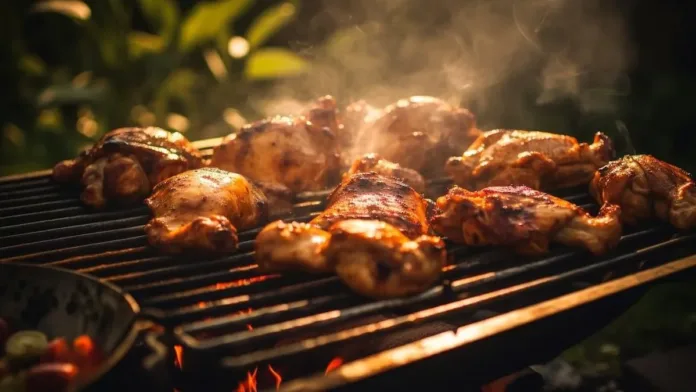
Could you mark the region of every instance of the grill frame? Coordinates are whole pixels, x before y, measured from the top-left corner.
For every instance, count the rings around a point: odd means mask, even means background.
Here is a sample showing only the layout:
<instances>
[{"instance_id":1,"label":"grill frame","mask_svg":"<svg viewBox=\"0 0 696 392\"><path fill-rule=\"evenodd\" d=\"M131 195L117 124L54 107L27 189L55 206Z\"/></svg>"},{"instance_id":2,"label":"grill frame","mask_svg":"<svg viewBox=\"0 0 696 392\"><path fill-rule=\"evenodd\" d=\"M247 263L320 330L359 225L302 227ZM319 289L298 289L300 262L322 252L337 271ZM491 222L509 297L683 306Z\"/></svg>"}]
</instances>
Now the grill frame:
<instances>
[{"instance_id":1,"label":"grill frame","mask_svg":"<svg viewBox=\"0 0 696 392\"><path fill-rule=\"evenodd\" d=\"M493 262L471 261L472 253L461 246L448 245L448 253L463 262L448 271L445 282L421 295L408 299L362 302L345 290L341 291L336 277L309 278L291 274L245 285L220 289L215 285L219 282L252 278L257 275L250 252L253 248L253 238L261 228L240 233L240 251L220 258L201 260L194 256L174 257L159 254L147 246L142 227L149 218L147 207L114 208L99 212L90 211L76 203L78 191L51 183L49 170L22 175L0 178L0 262L28 262L58 266L84 272L118 285L134 295L168 332L163 339L171 350L175 344L183 347L187 364L181 374L194 384L217 378L218 373L241 379L253 361L255 351L233 351L230 342L243 346L253 345L254 339L264 342L288 332L296 333L297 329L289 329L287 320L264 324L253 333L240 332L225 339L226 351L239 354L232 357L219 352L219 347L191 339L191 332L205 332L207 327L228 328L219 317L211 324L200 319L214 313L215 317L240 307L242 296L255 305L252 314L227 316L224 320L238 326L252 320L274 319L273 308L256 308L257 304L289 308L282 311L299 313L292 321L312 321L303 312L302 306L314 306L303 311L315 315L326 311L336 304L350 304L352 308L339 308L356 319L360 307L374 313L397 309L401 313L419 311L413 302L435 303L453 301L460 295L471 295L467 301L487 311L488 301L481 305L472 299L506 301L505 297L490 296L491 290L505 290L529 274L545 273L549 280L521 289L511 299L526 295L534 301L561 301L566 295L582 300L583 288L572 288L569 294L551 292L532 298L530 293L535 290L545 291L545 284L555 285L572 279L573 284L600 287L608 279L582 280L587 276L618 269L632 277L653 263L662 275L677 274L694 267L693 263L670 267L664 248L679 248L696 239L696 234L681 235L664 226L655 226L622 236L622 244L659 238L660 247L648 247L641 254L626 253L603 264L602 259L592 258L585 269L568 270L564 263L578 263L587 257L587 253L559 249L549 257L525 262L521 265L500 260L511 255L499 250L474 251L473 255L497 255ZM313 390L300 388L349 388L348 378L343 372L377 363L389 367L400 361L383 359L375 360L371 356L348 363L343 371L287 383L283 390ZM301 194L289 220L309 220L321 209L328 191ZM492 337L482 336L459 346L467 346L463 354L477 351L476 346L491 348L490 341L509 339L507 332ZM649 283L656 281L657 277L636 282L610 294L614 297L626 297L626 292L640 291ZM522 309L513 304L514 310L500 312L483 321L471 320L466 328L474 329ZM593 209L587 194L577 194L565 191L565 199ZM449 184L447 180L429 181L430 197L441 195ZM370 377L353 385L377 385L385 380L380 374L361 372ZM386 374L407 374L413 364L423 362L422 355L401 364L405 366ZM194 308L190 305L200 298L220 302L213 307ZM288 345L319 341L320 337L340 335L335 332L322 333ZM209 149L219 143L220 138L193 143L200 149ZM338 295L329 290L315 297L303 295L322 288L335 290L338 286ZM593 307L609 300L607 295L592 300ZM564 313L576 313L588 304L581 303ZM273 303L278 289L287 301ZM530 324L547 323L544 317L536 317ZM401 320L410 325L418 322L401 315ZM85 245L80 241L96 238L103 240ZM362 326L375 332L376 322ZM267 349L266 353L281 352L277 349ZM192 279L181 278L192 273ZM428 337L416 341L428 342Z\"/></svg>"}]
</instances>

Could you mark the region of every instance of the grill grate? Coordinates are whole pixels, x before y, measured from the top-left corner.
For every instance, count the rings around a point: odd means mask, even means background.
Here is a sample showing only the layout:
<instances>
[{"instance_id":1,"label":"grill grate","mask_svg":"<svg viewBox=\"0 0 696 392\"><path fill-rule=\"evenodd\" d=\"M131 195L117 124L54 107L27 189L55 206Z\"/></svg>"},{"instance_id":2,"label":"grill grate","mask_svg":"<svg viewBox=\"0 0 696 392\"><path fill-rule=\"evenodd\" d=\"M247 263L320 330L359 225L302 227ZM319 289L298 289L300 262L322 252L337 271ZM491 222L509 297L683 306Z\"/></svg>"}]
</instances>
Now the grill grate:
<instances>
[{"instance_id":1,"label":"grill grate","mask_svg":"<svg viewBox=\"0 0 696 392\"><path fill-rule=\"evenodd\" d=\"M377 301L366 301L350 293L334 275L308 276L301 274L261 275L253 260L253 241L260 228L240 233L239 252L216 258L195 255L173 256L159 254L148 246L142 228L149 218L149 211L143 206L93 212L80 205L77 189L66 189L51 182L48 171L21 177L0 178L0 262L22 262L53 265L88 273L121 286L135 297L143 307L157 309L163 324L171 329L171 343L182 346L185 360L184 373L191 379L212 377L211 373L238 380L259 364L271 364L288 378L297 378L322 370L315 363L325 364L336 355L358 364L370 355L479 320L551 299L650 267L659 266L682 256L696 253L696 233L677 233L668 226L646 226L627 231L615 252L601 258L590 257L587 253L560 247L544 258L524 258L502 249L472 248L447 244L451 264L444 270L444 283L416 297ZM308 221L321 210L327 191L301 195L290 219ZM584 191L572 190L559 195L594 212L596 207ZM441 195L449 184L446 180L430 181L431 196ZM200 148L210 148L215 140L198 143ZM298 362L306 366L298 370Z\"/></svg>"}]
</instances>

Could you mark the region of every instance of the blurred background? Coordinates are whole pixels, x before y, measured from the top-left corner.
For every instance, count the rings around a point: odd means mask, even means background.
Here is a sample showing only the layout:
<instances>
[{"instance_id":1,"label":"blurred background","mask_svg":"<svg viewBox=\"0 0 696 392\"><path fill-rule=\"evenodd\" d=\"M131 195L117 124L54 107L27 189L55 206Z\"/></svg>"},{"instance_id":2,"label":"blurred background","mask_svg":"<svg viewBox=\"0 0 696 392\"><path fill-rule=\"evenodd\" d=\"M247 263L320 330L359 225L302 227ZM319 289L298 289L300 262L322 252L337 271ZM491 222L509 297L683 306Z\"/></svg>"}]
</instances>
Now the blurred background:
<instances>
[{"instance_id":1,"label":"blurred background","mask_svg":"<svg viewBox=\"0 0 696 392\"><path fill-rule=\"evenodd\" d=\"M191 140L227 135L245 123L270 114L296 112L305 102L319 95L333 94L341 104L360 98L379 106L411 94L434 95L472 109L484 130L498 127L545 130L570 134L587 141L598 129L614 136L622 152L648 152L692 171L696 168L693 108L696 104L696 59L692 41L696 3L683 1L593 0L295 0L289 1L251 0L102 0L94 1L11 1L0 4L0 176L48 168L58 161L73 156L110 129L132 125L155 125L184 133ZM574 362L611 372L620 360L696 338L696 289L692 283L659 287L608 329L565 354Z\"/></svg>"}]
</instances>

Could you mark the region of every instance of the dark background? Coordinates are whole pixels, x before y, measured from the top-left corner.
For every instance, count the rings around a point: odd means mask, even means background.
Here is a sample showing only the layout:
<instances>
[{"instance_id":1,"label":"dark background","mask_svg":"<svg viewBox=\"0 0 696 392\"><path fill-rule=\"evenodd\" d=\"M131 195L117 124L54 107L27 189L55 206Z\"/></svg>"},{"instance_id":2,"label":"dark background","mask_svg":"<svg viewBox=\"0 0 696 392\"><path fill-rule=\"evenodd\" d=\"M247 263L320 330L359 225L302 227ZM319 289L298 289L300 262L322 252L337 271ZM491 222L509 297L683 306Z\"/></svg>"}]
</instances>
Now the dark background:
<instances>
[{"instance_id":1,"label":"dark background","mask_svg":"<svg viewBox=\"0 0 696 392\"><path fill-rule=\"evenodd\" d=\"M598 129L613 135L623 152L630 151L623 135L615 130L617 119L626 125L635 151L652 154L690 170L696 170L695 154L696 61L694 48L696 3L676 0L536 1L333 0L294 2L295 16L280 24L262 47L285 48L313 65L302 72L286 72L281 68L273 77L257 78L245 74L248 63L225 54L226 42L232 35L244 35L263 13L281 2L260 0L219 26L223 34L203 41L185 53L171 44L139 56L127 51L125 37L134 32L165 36L158 15L148 15L140 9L141 1L90 1L92 25L57 13L31 13L32 1L3 2L0 6L0 126L0 175L47 168L59 160L71 157L109 129L148 121L167 128L167 113L180 113L190 120L185 134L192 140L232 133L238 124L225 119L225 110L232 108L249 120L292 106L272 105L268 100L307 100L319 94L333 93L341 103L360 97L381 104L410 93L440 95L473 109L483 129L502 127L547 130L573 134L586 141ZM613 325L565 354L576 363L609 371L616 370L617 362L696 339L696 282L659 286ZM562 8L540 28L514 25L510 10L515 7L541 27L539 10ZM219 53L228 77L221 81L203 59L206 49ZM173 4L180 9L181 20L206 1L159 1L152 4ZM563 67L551 79L543 72L551 64L567 64L557 59L569 59L577 65L573 73ZM549 101L538 102L548 84L558 84L565 93L555 93ZM531 46L519 34L534 32ZM80 120L94 125L78 133ZM76 77L86 70L92 72L87 81ZM470 89L452 81L474 81ZM467 66L479 74L467 80ZM481 12L482 3L490 4L490 10Z\"/></svg>"}]
</instances>

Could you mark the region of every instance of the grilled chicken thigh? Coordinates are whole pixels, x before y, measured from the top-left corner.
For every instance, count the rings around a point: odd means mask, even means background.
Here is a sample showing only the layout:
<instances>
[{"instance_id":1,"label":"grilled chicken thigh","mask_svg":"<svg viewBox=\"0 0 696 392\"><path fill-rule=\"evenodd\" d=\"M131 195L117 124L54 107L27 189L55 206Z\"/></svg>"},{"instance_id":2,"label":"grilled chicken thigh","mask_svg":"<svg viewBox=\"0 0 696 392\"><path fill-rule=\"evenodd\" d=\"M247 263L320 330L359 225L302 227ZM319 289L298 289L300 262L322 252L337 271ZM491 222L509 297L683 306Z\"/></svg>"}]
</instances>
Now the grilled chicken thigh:
<instances>
[{"instance_id":1,"label":"grilled chicken thigh","mask_svg":"<svg viewBox=\"0 0 696 392\"><path fill-rule=\"evenodd\" d=\"M524 186L492 187L473 192L457 187L450 190L448 194L438 199L437 205L442 212L431 220L435 231L451 240L472 245L507 245L524 254L538 254L547 252L550 243L555 242L571 246L582 247L597 255L604 253L615 246L620 239L622 227L619 219L620 207L609 205L602 208L597 217L592 217L581 208L567 201Z\"/></svg>"},{"instance_id":2,"label":"grilled chicken thigh","mask_svg":"<svg viewBox=\"0 0 696 392\"><path fill-rule=\"evenodd\" d=\"M258 184L262 189L275 188L287 188L291 194L307 191L320 190L338 182L340 169L340 157L337 140L331 129L325 126L316 125L303 116L299 117L276 116L272 118L259 121L244 126L238 133L227 136L213 152L211 166L242 174Z\"/></svg>"},{"instance_id":3,"label":"grilled chicken thigh","mask_svg":"<svg viewBox=\"0 0 696 392\"><path fill-rule=\"evenodd\" d=\"M103 207L109 201L128 203L140 201L148 195L154 186L165 179L189 169L193 169L203 166L203 161L199 152L185 137L178 133L172 133L154 127L146 128L121 128L108 132L90 149L75 159L58 163L53 170L53 179L59 182L80 182L84 188L81 198L84 203L95 208Z\"/></svg>"},{"instance_id":4,"label":"grilled chicken thigh","mask_svg":"<svg viewBox=\"0 0 696 392\"><path fill-rule=\"evenodd\" d=\"M366 172L375 172L381 175L395 177L403 181L417 192L422 193L425 191L425 181L421 175L415 170L403 167L398 164L381 158L378 154L370 153L356 158L348 172L344 174L344 178L357 173Z\"/></svg>"},{"instance_id":5,"label":"grilled chicken thigh","mask_svg":"<svg viewBox=\"0 0 696 392\"><path fill-rule=\"evenodd\" d=\"M464 152L463 156L450 158L447 162L445 169L457 185L470 189L480 189L487 186L525 185L535 189L552 189L568 187L589 183L596 169L606 164L614 155L612 142L605 134L596 133L593 144L578 143L576 139L570 136L534 131L504 130L493 130L483 134Z\"/></svg>"},{"instance_id":6,"label":"grilled chicken thigh","mask_svg":"<svg viewBox=\"0 0 696 392\"><path fill-rule=\"evenodd\" d=\"M160 183L154 188L153 193L145 202L155 217L144 227L150 244L168 252L176 253L186 250L202 250L214 252L222 252L235 250L238 242L237 231L256 226L267 220L268 214L268 205L265 195L247 179L241 175L213 168L202 168L181 173Z\"/></svg>"},{"instance_id":7,"label":"grilled chicken thigh","mask_svg":"<svg viewBox=\"0 0 696 392\"><path fill-rule=\"evenodd\" d=\"M615 204L621 207L621 216L623 223L634 224L640 221L655 218L668 222L677 228L684 229L696 227L696 188L690 174L679 168L648 155L630 155L611 162L597 171L590 185L590 192L600 204Z\"/></svg>"},{"instance_id":8,"label":"grilled chicken thigh","mask_svg":"<svg viewBox=\"0 0 696 392\"><path fill-rule=\"evenodd\" d=\"M407 99L402 99L378 112L361 102L355 104L348 108L344 116L347 129L353 127L355 142L352 149L353 156L374 152L379 154L385 159L416 170L427 176L434 176L442 174L446 158L461 151L469 145L480 133L476 126L475 116L466 109L454 107L437 98L424 96L414 96Z\"/></svg>"},{"instance_id":9,"label":"grilled chicken thigh","mask_svg":"<svg viewBox=\"0 0 696 392\"><path fill-rule=\"evenodd\" d=\"M270 224L261 231L256 240L256 259L261 268L272 271L298 269L318 272L335 270L340 278L355 291L363 295L373 297L390 297L406 295L422 291L439 278L446 256L443 240L432 235L428 220L434 211L434 205L404 183L392 177L385 177L371 172L355 174L345 178L329 197L326 210L308 223L286 223L279 221Z\"/></svg>"}]
</instances>

